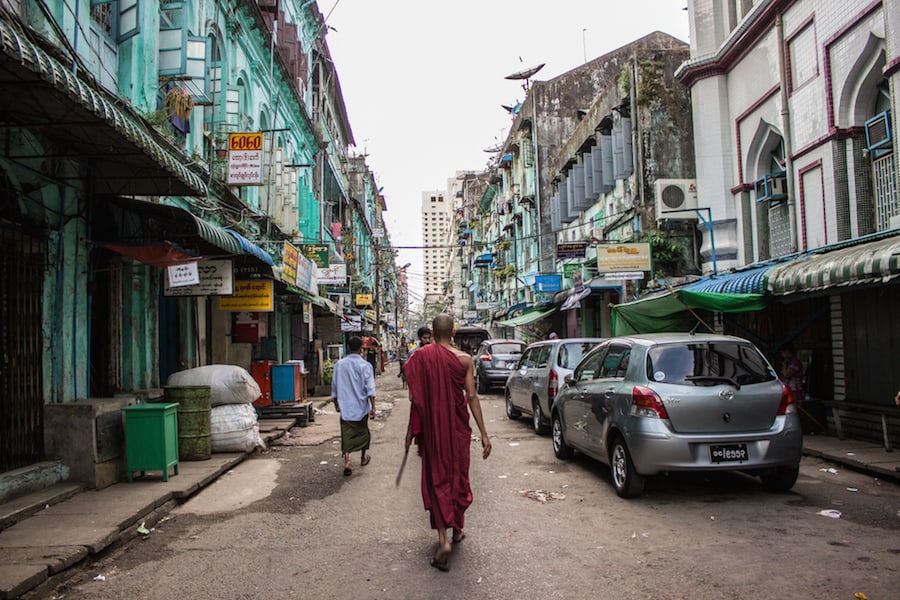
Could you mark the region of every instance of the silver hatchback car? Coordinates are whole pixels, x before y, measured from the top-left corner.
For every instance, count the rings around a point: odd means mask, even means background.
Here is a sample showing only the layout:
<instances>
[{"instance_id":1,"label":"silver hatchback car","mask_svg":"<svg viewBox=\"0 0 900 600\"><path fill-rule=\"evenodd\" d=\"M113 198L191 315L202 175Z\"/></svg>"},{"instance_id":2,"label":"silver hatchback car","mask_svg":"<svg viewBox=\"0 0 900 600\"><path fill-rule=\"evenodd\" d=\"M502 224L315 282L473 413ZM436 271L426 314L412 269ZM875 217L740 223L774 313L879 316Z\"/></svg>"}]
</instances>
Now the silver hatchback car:
<instances>
[{"instance_id":1,"label":"silver hatchback car","mask_svg":"<svg viewBox=\"0 0 900 600\"><path fill-rule=\"evenodd\" d=\"M544 434L548 428L551 408L566 376L572 373L579 361L593 348L603 342L604 338L567 338L536 342L528 346L515 368L509 375L505 385L506 414L509 419L518 419L523 411L532 416L532 427L536 433Z\"/></svg>"},{"instance_id":2,"label":"silver hatchback car","mask_svg":"<svg viewBox=\"0 0 900 600\"><path fill-rule=\"evenodd\" d=\"M802 431L793 398L759 350L748 340L724 335L679 333L638 335L607 340L585 357L567 379L551 412L552 444L557 458L571 458L574 448L611 466L612 483L620 497L637 497L643 490L645 476L671 471L704 470L740 470L757 474L767 489L790 490L798 477L802 446Z\"/></svg>"}]
</instances>

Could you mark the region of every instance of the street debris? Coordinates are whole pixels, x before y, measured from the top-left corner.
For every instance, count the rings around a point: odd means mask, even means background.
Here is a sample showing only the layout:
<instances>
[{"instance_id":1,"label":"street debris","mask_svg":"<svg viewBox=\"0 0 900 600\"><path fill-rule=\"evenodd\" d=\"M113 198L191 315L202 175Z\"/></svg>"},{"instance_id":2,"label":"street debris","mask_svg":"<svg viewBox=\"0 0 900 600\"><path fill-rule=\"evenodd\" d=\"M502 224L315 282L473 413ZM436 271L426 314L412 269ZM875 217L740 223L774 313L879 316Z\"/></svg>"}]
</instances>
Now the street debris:
<instances>
[{"instance_id":1,"label":"street debris","mask_svg":"<svg viewBox=\"0 0 900 600\"><path fill-rule=\"evenodd\" d=\"M554 492L549 492L545 490L520 490L520 495L532 499L541 503L545 503L551 500L563 500L566 498L565 494Z\"/></svg>"},{"instance_id":2,"label":"street debris","mask_svg":"<svg viewBox=\"0 0 900 600\"><path fill-rule=\"evenodd\" d=\"M106 580L106 577L100 573L93 578L94 581L103 582L107 581Z\"/></svg>"},{"instance_id":3,"label":"street debris","mask_svg":"<svg viewBox=\"0 0 900 600\"><path fill-rule=\"evenodd\" d=\"M858 600L868 600L866 594L861 592L858 592L854 594L854 598Z\"/></svg>"},{"instance_id":4,"label":"street debris","mask_svg":"<svg viewBox=\"0 0 900 600\"><path fill-rule=\"evenodd\" d=\"M319 464L321 465L325 465L329 464L329 461L325 460L321 460Z\"/></svg>"},{"instance_id":5,"label":"street debris","mask_svg":"<svg viewBox=\"0 0 900 600\"><path fill-rule=\"evenodd\" d=\"M828 509L822 510L815 514L819 515L834 519L838 519L841 518L842 514L840 511L832 509Z\"/></svg>"},{"instance_id":6,"label":"street debris","mask_svg":"<svg viewBox=\"0 0 900 600\"><path fill-rule=\"evenodd\" d=\"M504 474L503 475L499 475L498 478L503 479L509 478L508 477L508 475Z\"/></svg>"},{"instance_id":7,"label":"street debris","mask_svg":"<svg viewBox=\"0 0 900 600\"><path fill-rule=\"evenodd\" d=\"M137 532L143 535L149 535L152 531L146 527L145 522L142 522L138 528L137 527Z\"/></svg>"},{"instance_id":8,"label":"street debris","mask_svg":"<svg viewBox=\"0 0 900 600\"><path fill-rule=\"evenodd\" d=\"M329 415L334 414L334 412L329 410L325 410L320 408L316 408L315 407L314 412L316 416L323 415Z\"/></svg>"},{"instance_id":9,"label":"street debris","mask_svg":"<svg viewBox=\"0 0 900 600\"><path fill-rule=\"evenodd\" d=\"M858 488L852 487L846 487L847 491L853 492L857 492L859 491Z\"/></svg>"},{"instance_id":10,"label":"street debris","mask_svg":"<svg viewBox=\"0 0 900 600\"><path fill-rule=\"evenodd\" d=\"M158 522L158 524L164 523L170 520L170 516L163 516Z\"/></svg>"},{"instance_id":11,"label":"street debris","mask_svg":"<svg viewBox=\"0 0 900 600\"><path fill-rule=\"evenodd\" d=\"M822 472L826 472L832 474L838 474L838 470L834 468L820 468L819 470Z\"/></svg>"},{"instance_id":12,"label":"street debris","mask_svg":"<svg viewBox=\"0 0 900 600\"><path fill-rule=\"evenodd\" d=\"M518 446L521 444L518 442L509 442L509 446L513 447Z\"/></svg>"}]
</instances>

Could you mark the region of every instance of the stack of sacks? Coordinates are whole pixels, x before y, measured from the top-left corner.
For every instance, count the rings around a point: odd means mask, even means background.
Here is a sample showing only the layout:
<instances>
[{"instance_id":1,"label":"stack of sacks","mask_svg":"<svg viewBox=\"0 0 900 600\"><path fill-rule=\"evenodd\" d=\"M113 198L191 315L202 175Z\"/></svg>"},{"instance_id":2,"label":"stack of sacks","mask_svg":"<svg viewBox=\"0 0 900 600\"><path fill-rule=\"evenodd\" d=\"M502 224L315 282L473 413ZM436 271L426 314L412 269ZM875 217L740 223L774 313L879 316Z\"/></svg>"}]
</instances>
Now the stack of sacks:
<instances>
[{"instance_id":1,"label":"stack of sacks","mask_svg":"<svg viewBox=\"0 0 900 600\"><path fill-rule=\"evenodd\" d=\"M258 447L265 450L265 445L260 436L257 415L252 403L260 397L261 391L258 385L246 369L231 365L209 365L173 373L168 380L168 386L209 386L211 390L211 444L212 452L249 452Z\"/></svg>"}]
</instances>

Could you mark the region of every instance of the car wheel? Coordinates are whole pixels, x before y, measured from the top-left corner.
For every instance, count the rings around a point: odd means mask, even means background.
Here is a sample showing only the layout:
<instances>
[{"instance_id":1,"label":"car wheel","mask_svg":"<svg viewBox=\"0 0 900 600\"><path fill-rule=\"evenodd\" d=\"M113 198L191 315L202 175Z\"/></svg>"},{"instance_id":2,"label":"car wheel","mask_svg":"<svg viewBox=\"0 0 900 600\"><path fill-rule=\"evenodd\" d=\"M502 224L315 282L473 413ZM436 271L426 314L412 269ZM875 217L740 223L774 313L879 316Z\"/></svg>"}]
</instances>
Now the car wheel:
<instances>
[{"instance_id":1,"label":"car wheel","mask_svg":"<svg viewBox=\"0 0 900 600\"><path fill-rule=\"evenodd\" d=\"M773 469L760 473L760 478L763 485L767 490L777 492L784 492L790 490L795 483L799 475L799 466L795 467L781 467Z\"/></svg>"},{"instance_id":2,"label":"car wheel","mask_svg":"<svg viewBox=\"0 0 900 600\"><path fill-rule=\"evenodd\" d=\"M644 485L644 477L636 473L630 454L622 437L618 436L614 441L610 453L610 466L612 481L618 496L625 498L633 498L638 496L642 493Z\"/></svg>"},{"instance_id":3,"label":"car wheel","mask_svg":"<svg viewBox=\"0 0 900 600\"><path fill-rule=\"evenodd\" d=\"M488 391L487 387L483 379L476 370L475 377L476 388L478 394L486 394Z\"/></svg>"},{"instance_id":4,"label":"car wheel","mask_svg":"<svg viewBox=\"0 0 900 600\"><path fill-rule=\"evenodd\" d=\"M574 452L572 448L566 444L564 436L562 423L558 414L554 414L552 418L551 428L552 432L552 444L555 456L559 459L564 460L572 458Z\"/></svg>"},{"instance_id":5,"label":"car wheel","mask_svg":"<svg viewBox=\"0 0 900 600\"><path fill-rule=\"evenodd\" d=\"M538 399L534 397L533 401L532 424L533 429L536 434L542 435L546 434L547 430L545 422L546 421L544 416Z\"/></svg>"},{"instance_id":6,"label":"car wheel","mask_svg":"<svg viewBox=\"0 0 900 600\"><path fill-rule=\"evenodd\" d=\"M506 414L509 420L517 420L521 416L521 412L513 406L510 394L507 389L505 396L506 396Z\"/></svg>"}]
</instances>

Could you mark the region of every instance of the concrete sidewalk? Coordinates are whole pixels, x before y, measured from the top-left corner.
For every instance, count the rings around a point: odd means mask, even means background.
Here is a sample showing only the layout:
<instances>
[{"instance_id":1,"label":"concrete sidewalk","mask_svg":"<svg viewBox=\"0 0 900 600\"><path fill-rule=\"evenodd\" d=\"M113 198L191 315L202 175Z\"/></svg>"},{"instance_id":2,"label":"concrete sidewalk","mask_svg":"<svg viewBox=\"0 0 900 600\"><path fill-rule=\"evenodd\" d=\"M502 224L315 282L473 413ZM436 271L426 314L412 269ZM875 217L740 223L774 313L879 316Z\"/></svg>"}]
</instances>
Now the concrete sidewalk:
<instances>
[{"instance_id":1,"label":"concrete sidewalk","mask_svg":"<svg viewBox=\"0 0 900 600\"><path fill-rule=\"evenodd\" d=\"M0 506L0 523L16 523L0 532L0 600L18 597L36 588L51 578L116 544L139 535L138 527L145 522L149 528L176 506L247 458L249 454L213 454L211 460L179 463L179 473L165 482L160 478L119 483L98 491L81 491L78 485L62 484ZM804 454L821 458L881 477L900 481L900 453L889 453L877 444L808 434L804 439ZM340 434L337 417L324 414L318 427L298 429L293 434L323 440ZM260 420L261 433L267 444L282 436L292 428L293 421ZM315 408L329 408L328 398L311 398ZM31 516L16 519L16 514L26 514ZM388 383L379 377L379 384Z\"/></svg>"}]
</instances>

